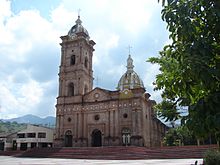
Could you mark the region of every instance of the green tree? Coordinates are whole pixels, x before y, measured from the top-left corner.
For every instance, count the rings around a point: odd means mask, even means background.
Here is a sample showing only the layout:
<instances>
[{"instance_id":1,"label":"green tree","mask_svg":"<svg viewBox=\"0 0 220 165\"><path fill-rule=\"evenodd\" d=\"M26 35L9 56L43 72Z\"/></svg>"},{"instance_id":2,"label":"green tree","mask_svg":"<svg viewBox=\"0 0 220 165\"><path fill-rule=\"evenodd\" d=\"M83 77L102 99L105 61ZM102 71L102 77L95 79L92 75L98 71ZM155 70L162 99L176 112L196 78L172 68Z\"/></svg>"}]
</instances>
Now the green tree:
<instances>
[{"instance_id":1,"label":"green tree","mask_svg":"<svg viewBox=\"0 0 220 165\"><path fill-rule=\"evenodd\" d=\"M195 137L189 129L185 126L179 126L175 128L170 128L166 134L164 138L164 145L170 146L187 145L192 145L196 144L196 139Z\"/></svg>"},{"instance_id":2,"label":"green tree","mask_svg":"<svg viewBox=\"0 0 220 165\"><path fill-rule=\"evenodd\" d=\"M20 124L16 122L4 122L0 121L0 133L13 133L21 130L26 128L27 124Z\"/></svg>"},{"instance_id":3,"label":"green tree","mask_svg":"<svg viewBox=\"0 0 220 165\"><path fill-rule=\"evenodd\" d=\"M220 0L162 0L162 19L167 22L167 28L170 33L171 44L166 45L160 53L159 57L153 57L148 60L149 62L159 64L161 73L156 76L155 86L155 90L163 90L162 95L163 101L157 106L159 114L170 121L178 119L180 115L176 107L187 106L188 108L188 114L183 121L194 134L199 138L204 138L212 134L219 138L220 128Z\"/></svg>"}]
</instances>

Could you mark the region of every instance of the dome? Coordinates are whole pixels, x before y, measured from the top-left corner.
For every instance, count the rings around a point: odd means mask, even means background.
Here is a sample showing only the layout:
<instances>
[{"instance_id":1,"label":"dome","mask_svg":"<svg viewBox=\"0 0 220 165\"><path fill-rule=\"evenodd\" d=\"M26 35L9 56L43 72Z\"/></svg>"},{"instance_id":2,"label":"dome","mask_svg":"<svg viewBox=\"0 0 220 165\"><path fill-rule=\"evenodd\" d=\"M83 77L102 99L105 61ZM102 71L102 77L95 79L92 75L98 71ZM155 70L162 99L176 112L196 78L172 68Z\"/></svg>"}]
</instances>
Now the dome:
<instances>
[{"instance_id":1,"label":"dome","mask_svg":"<svg viewBox=\"0 0 220 165\"><path fill-rule=\"evenodd\" d=\"M78 16L78 18L75 22L76 24L69 30L68 35L68 36L72 37L71 38L76 36L77 34L78 33L84 32L82 33L86 34L87 38L89 38L89 34L87 30L82 26L82 21L80 20L80 16Z\"/></svg>"},{"instance_id":2,"label":"dome","mask_svg":"<svg viewBox=\"0 0 220 165\"><path fill-rule=\"evenodd\" d=\"M127 69L126 73L123 74L118 83L118 87L117 88L118 90L131 89L140 88L144 88L143 82L142 81L138 75L133 69L134 68L133 63L133 61L130 55L129 56L127 60Z\"/></svg>"}]
</instances>

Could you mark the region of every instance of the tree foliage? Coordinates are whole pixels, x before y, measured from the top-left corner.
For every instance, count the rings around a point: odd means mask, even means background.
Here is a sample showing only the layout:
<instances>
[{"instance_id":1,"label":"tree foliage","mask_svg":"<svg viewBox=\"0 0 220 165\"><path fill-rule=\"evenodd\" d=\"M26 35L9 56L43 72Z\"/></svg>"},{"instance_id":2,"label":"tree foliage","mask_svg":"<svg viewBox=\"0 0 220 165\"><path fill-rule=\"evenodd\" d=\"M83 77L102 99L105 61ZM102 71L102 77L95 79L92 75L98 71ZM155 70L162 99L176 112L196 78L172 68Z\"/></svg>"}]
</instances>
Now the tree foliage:
<instances>
[{"instance_id":1,"label":"tree foliage","mask_svg":"<svg viewBox=\"0 0 220 165\"><path fill-rule=\"evenodd\" d=\"M196 139L194 135L190 132L188 128L184 126L180 126L178 127L169 129L164 138L164 142L163 140L164 145L171 146L188 145L195 145L196 143Z\"/></svg>"},{"instance_id":2,"label":"tree foliage","mask_svg":"<svg viewBox=\"0 0 220 165\"><path fill-rule=\"evenodd\" d=\"M149 62L159 64L161 73L157 75L155 83L156 85L155 90L163 90L162 95L163 101L157 107L161 115L167 118L169 121L178 119L179 115L176 107L183 106L187 106L189 112L185 121L189 128L199 137L204 137L210 134L215 134L219 137L220 127L220 0L162 0L162 18L167 24L167 28L171 34L169 36L172 43L165 46L158 57L153 57L148 60Z\"/></svg>"},{"instance_id":3,"label":"tree foliage","mask_svg":"<svg viewBox=\"0 0 220 165\"><path fill-rule=\"evenodd\" d=\"M6 122L0 121L0 133L13 133L21 130L25 128L26 128L27 124L20 124L16 122Z\"/></svg>"}]
</instances>

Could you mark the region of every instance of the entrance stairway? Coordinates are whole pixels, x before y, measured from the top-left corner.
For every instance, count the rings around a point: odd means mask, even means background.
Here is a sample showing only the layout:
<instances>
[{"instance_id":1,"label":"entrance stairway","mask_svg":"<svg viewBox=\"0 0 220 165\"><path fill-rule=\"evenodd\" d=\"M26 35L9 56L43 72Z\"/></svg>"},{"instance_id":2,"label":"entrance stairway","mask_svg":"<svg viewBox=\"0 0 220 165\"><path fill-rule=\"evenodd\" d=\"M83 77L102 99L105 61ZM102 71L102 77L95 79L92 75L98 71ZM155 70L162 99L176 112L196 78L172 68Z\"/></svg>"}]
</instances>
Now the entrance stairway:
<instances>
[{"instance_id":1,"label":"entrance stairway","mask_svg":"<svg viewBox=\"0 0 220 165\"><path fill-rule=\"evenodd\" d=\"M48 157L53 158L59 158L82 159L96 159L121 160L126 159L124 160L145 159L165 159L198 158L203 158L205 152L209 149L217 149L217 145L205 145L201 146L190 146L172 147L150 148L130 146L128 147L96 147L74 148L37 148L29 150L20 154L19 157L37 157L44 158Z\"/></svg>"}]
</instances>

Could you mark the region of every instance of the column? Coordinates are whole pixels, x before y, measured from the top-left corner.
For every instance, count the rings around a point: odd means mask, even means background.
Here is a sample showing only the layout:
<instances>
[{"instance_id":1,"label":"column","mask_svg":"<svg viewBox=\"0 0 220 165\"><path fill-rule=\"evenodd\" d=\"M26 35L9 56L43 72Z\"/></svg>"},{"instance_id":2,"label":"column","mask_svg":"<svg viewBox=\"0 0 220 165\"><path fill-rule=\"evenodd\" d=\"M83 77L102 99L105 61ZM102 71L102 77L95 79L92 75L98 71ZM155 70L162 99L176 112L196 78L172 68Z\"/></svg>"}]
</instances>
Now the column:
<instances>
[{"instance_id":1,"label":"column","mask_svg":"<svg viewBox=\"0 0 220 165\"><path fill-rule=\"evenodd\" d=\"M20 142L17 142L17 150L20 150L21 144ZM37 147L38 147L38 146L37 145Z\"/></svg>"},{"instance_id":2,"label":"column","mask_svg":"<svg viewBox=\"0 0 220 165\"><path fill-rule=\"evenodd\" d=\"M83 128L82 125L83 127L82 123L82 119L83 113L81 111L79 114L79 123L80 133L80 137L84 136L82 135L83 131L82 132Z\"/></svg>"},{"instance_id":3,"label":"column","mask_svg":"<svg viewBox=\"0 0 220 165\"><path fill-rule=\"evenodd\" d=\"M78 129L79 131L78 119L79 121L79 115L80 114L76 113L75 118L77 120L75 120L76 134L76 138L80 137L79 136Z\"/></svg>"},{"instance_id":4,"label":"column","mask_svg":"<svg viewBox=\"0 0 220 165\"><path fill-rule=\"evenodd\" d=\"M132 110L132 135L136 135L136 114L135 110Z\"/></svg>"},{"instance_id":5,"label":"column","mask_svg":"<svg viewBox=\"0 0 220 165\"><path fill-rule=\"evenodd\" d=\"M63 135L64 137L64 116L62 115L60 115L61 124L60 127L60 136L62 136Z\"/></svg>"},{"instance_id":6,"label":"column","mask_svg":"<svg viewBox=\"0 0 220 165\"><path fill-rule=\"evenodd\" d=\"M116 127L115 124L116 126L115 120L116 122L115 113L116 113L114 109L113 111L113 137L115 137L115 131Z\"/></svg>"},{"instance_id":7,"label":"column","mask_svg":"<svg viewBox=\"0 0 220 165\"><path fill-rule=\"evenodd\" d=\"M136 113L137 129L137 134L140 135L141 135L141 117L140 112L141 114L140 110L137 110Z\"/></svg>"},{"instance_id":8,"label":"column","mask_svg":"<svg viewBox=\"0 0 220 165\"><path fill-rule=\"evenodd\" d=\"M60 115L57 114L56 117L56 138L60 138ZM57 110L58 112L58 109Z\"/></svg>"},{"instance_id":9,"label":"column","mask_svg":"<svg viewBox=\"0 0 220 165\"><path fill-rule=\"evenodd\" d=\"M61 96L65 96L67 93L66 92L66 88L65 90L66 86L66 82L64 80L60 81L62 82L61 85L61 89L62 93L61 91Z\"/></svg>"},{"instance_id":10,"label":"column","mask_svg":"<svg viewBox=\"0 0 220 165\"><path fill-rule=\"evenodd\" d=\"M81 116L82 118L81 111L78 115L78 126L77 124L78 130L78 136L79 138L82 137L82 127L81 122L82 124L81 120Z\"/></svg>"},{"instance_id":11,"label":"column","mask_svg":"<svg viewBox=\"0 0 220 165\"><path fill-rule=\"evenodd\" d=\"M65 50L65 46L62 46L61 52L62 50L61 57L61 66L63 66L65 62L65 57L66 55Z\"/></svg>"},{"instance_id":12,"label":"column","mask_svg":"<svg viewBox=\"0 0 220 165\"><path fill-rule=\"evenodd\" d=\"M30 149L31 147L31 142L27 142L27 149Z\"/></svg>"},{"instance_id":13,"label":"column","mask_svg":"<svg viewBox=\"0 0 220 165\"><path fill-rule=\"evenodd\" d=\"M86 124L87 126L87 115L89 114L85 113L84 114L83 122L84 120L83 124L84 123L83 127L84 125L83 130L83 136L84 138L88 138L87 135L87 131L88 133L87 129Z\"/></svg>"},{"instance_id":14,"label":"column","mask_svg":"<svg viewBox=\"0 0 220 165\"><path fill-rule=\"evenodd\" d=\"M82 112L81 115L81 134L84 139L84 112Z\"/></svg>"},{"instance_id":15,"label":"column","mask_svg":"<svg viewBox=\"0 0 220 165\"><path fill-rule=\"evenodd\" d=\"M119 136L119 120L118 115L119 111L117 110L115 113L115 136Z\"/></svg>"},{"instance_id":16,"label":"column","mask_svg":"<svg viewBox=\"0 0 220 165\"><path fill-rule=\"evenodd\" d=\"M113 121L114 123L113 118L113 111L111 109L110 114L110 135L112 138L113 134L113 123L114 125Z\"/></svg>"},{"instance_id":17,"label":"column","mask_svg":"<svg viewBox=\"0 0 220 165\"><path fill-rule=\"evenodd\" d=\"M108 131L107 135L110 136L110 127L111 123L110 118L110 111L109 110L107 111L108 115L107 113L108 119L108 124L107 129L108 127Z\"/></svg>"}]
</instances>

